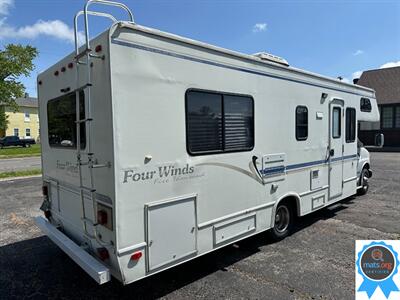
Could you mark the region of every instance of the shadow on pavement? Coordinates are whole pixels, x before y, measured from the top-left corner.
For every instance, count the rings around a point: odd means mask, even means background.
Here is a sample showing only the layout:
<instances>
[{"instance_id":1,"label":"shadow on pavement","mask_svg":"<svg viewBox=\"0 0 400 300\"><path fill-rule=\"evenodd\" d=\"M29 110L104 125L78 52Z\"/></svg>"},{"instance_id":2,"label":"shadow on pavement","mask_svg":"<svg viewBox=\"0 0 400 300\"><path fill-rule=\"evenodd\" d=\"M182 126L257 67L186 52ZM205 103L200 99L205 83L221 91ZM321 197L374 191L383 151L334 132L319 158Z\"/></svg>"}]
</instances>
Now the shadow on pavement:
<instances>
[{"instance_id":1,"label":"shadow on pavement","mask_svg":"<svg viewBox=\"0 0 400 300\"><path fill-rule=\"evenodd\" d=\"M105 285L99 286L73 261L45 236L19 242L0 247L0 298L6 299L31 297L36 298L56 298L73 299L84 298L88 299L103 298L134 299L141 298L152 299L164 296L213 273L226 271L227 267L256 253L263 247L271 243L265 232L236 243L236 247L228 246L209 254L126 286L124 286L115 279ZM299 219L293 234L318 221L334 217L336 213L347 207L343 205L336 205L332 208L327 208ZM346 204L352 204L353 198L346 199Z\"/></svg>"}]
</instances>

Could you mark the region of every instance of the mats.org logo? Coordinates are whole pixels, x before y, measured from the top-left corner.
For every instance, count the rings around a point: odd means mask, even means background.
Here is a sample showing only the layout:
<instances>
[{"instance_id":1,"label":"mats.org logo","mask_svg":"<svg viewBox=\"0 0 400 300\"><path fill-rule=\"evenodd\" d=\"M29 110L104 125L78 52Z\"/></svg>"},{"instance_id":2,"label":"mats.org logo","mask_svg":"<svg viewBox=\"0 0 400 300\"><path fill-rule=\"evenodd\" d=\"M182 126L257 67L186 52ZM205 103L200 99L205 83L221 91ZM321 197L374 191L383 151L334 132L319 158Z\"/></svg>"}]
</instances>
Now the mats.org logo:
<instances>
[{"instance_id":1,"label":"mats.org logo","mask_svg":"<svg viewBox=\"0 0 400 300\"><path fill-rule=\"evenodd\" d=\"M356 256L355 272L356 277L355 284L355 298L358 300L379 300L383 299L391 300L400 299L400 240L357 240L355 252Z\"/></svg>"}]
</instances>

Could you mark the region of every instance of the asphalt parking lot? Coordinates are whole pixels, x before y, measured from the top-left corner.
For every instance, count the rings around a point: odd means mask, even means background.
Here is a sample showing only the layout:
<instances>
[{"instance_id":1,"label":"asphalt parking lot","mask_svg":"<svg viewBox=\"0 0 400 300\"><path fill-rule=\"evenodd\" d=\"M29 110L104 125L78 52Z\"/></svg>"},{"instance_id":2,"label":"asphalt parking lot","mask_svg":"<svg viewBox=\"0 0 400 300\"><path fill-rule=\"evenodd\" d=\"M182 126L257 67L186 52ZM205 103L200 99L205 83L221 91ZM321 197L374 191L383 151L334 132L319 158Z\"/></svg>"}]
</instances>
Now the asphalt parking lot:
<instances>
[{"instance_id":1,"label":"asphalt parking lot","mask_svg":"<svg viewBox=\"0 0 400 300\"><path fill-rule=\"evenodd\" d=\"M41 179L37 178L17 180L12 182L0 182L0 299L26 298L93 299L99 298L110 299L162 298L177 299L214 299L218 298L241 299L245 298L260 299L354 299L354 244L356 239L400 239L400 153L372 153L373 177L370 181L370 190L367 195L360 197L352 197L341 203L300 219L295 231L291 236L281 242L271 243L266 234L260 234L182 265L124 287L116 280L99 287L89 276L34 226L32 217L40 214L38 208L41 202Z\"/></svg>"}]
</instances>

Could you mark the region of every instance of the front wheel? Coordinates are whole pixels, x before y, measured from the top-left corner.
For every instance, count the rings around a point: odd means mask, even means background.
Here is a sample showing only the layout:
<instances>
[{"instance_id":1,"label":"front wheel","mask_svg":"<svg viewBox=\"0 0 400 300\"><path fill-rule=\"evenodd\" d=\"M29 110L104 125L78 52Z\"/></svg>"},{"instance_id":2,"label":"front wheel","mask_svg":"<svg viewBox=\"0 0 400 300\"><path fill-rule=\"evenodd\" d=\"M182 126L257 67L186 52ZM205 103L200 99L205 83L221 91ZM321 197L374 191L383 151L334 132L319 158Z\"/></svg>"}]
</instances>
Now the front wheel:
<instances>
[{"instance_id":1,"label":"front wheel","mask_svg":"<svg viewBox=\"0 0 400 300\"><path fill-rule=\"evenodd\" d=\"M358 195L364 195L368 192L369 186L369 181L368 183L369 177L369 173L368 169L364 168L361 173L360 178L360 186L358 190L357 191Z\"/></svg>"},{"instance_id":2,"label":"front wheel","mask_svg":"<svg viewBox=\"0 0 400 300\"><path fill-rule=\"evenodd\" d=\"M280 204L279 204L275 212L275 221L274 226L271 230L270 233L273 239L276 240L280 240L288 236L292 230L294 217L293 212L290 206L285 202Z\"/></svg>"}]
</instances>

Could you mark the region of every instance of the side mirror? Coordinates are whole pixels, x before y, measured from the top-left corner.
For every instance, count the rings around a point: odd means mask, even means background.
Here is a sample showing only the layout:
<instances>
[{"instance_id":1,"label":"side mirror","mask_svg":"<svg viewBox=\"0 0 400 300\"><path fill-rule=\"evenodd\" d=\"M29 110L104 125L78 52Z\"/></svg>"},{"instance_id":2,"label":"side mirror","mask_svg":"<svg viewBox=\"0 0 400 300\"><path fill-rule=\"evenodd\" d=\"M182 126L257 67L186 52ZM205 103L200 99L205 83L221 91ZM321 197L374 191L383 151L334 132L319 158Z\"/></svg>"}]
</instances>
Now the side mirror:
<instances>
[{"instance_id":1,"label":"side mirror","mask_svg":"<svg viewBox=\"0 0 400 300\"><path fill-rule=\"evenodd\" d=\"M384 143L384 136L381 132L381 134L377 134L375 137L375 146L380 147L380 148L383 147Z\"/></svg>"}]
</instances>

